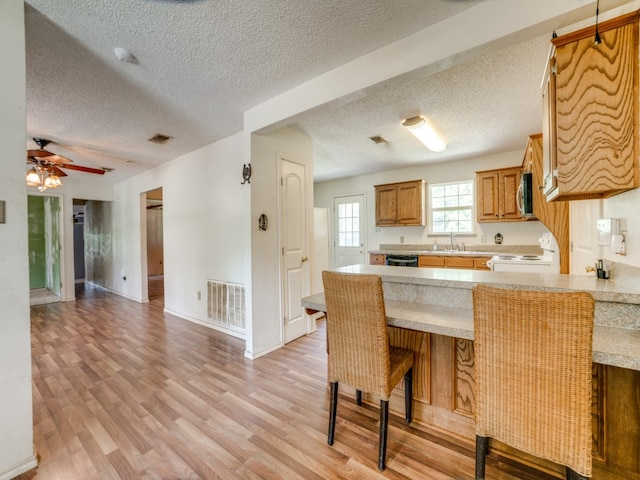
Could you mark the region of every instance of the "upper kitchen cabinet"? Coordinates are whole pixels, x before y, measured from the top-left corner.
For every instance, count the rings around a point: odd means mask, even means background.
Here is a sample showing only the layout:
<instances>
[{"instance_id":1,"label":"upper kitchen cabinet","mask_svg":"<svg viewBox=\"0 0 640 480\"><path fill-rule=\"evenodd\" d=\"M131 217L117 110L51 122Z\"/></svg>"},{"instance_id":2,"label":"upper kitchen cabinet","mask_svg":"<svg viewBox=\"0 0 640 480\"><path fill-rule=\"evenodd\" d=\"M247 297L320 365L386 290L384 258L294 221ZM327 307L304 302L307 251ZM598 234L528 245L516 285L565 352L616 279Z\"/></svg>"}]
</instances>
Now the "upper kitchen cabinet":
<instances>
[{"instance_id":1,"label":"upper kitchen cabinet","mask_svg":"<svg viewBox=\"0 0 640 480\"><path fill-rule=\"evenodd\" d=\"M522 221L527 220L522 217L517 201L517 197L522 171L520 167L513 167L511 168L475 172L476 178L477 212L477 222L486 222Z\"/></svg>"},{"instance_id":2,"label":"upper kitchen cabinet","mask_svg":"<svg viewBox=\"0 0 640 480\"><path fill-rule=\"evenodd\" d=\"M595 26L552 39L553 47L543 86L543 155L544 181L543 190L547 200L571 200L605 198L639 186L638 157L638 11L603 23L598 26L601 43L595 46Z\"/></svg>"},{"instance_id":3,"label":"upper kitchen cabinet","mask_svg":"<svg viewBox=\"0 0 640 480\"><path fill-rule=\"evenodd\" d=\"M425 222L424 188L425 184L424 180L410 181L390 184L378 185L374 186L375 190L376 206L376 226L423 226Z\"/></svg>"}]
</instances>

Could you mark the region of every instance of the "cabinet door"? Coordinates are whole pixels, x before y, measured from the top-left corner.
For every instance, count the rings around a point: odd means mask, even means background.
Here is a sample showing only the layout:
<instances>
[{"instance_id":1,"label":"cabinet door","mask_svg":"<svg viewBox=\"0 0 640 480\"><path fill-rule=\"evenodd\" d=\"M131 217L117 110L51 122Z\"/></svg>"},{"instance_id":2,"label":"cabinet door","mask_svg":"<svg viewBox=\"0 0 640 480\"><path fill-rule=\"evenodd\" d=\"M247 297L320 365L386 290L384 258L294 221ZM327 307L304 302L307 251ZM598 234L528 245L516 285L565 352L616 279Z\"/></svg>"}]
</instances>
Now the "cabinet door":
<instances>
[{"instance_id":1,"label":"cabinet door","mask_svg":"<svg viewBox=\"0 0 640 480\"><path fill-rule=\"evenodd\" d=\"M397 184L397 223L404 225L423 225L423 193L422 182L411 182L411 183Z\"/></svg>"},{"instance_id":2,"label":"cabinet door","mask_svg":"<svg viewBox=\"0 0 640 480\"><path fill-rule=\"evenodd\" d=\"M476 177L477 211L477 222L485 222L489 221L494 222L499 220L499 181L497 172L492 172L488 173L478 173Z\"/></svg>"},{"instance_id":3,"label":"cabinet door","mask_svg":"<svg viewBox=\"0 0 640 480\"><path fill-rule=\"evenodd\" d=\"M376 203L376 226L382 226L395 225L397 221L396 215L397 209L396 203L397 189L395 185L383 185L375 187Z\"/></svg>"},{"instance_id":4,"label":"cabinet door","mask_svg":"<svg viewBox=\"0 0 640 480\"><path fill-rule=\"evenodd\" d=\"M520 220L522 216L517 204L517 194L521 179L521 172L520 167L499 172L499 179L500 183L499 190L500 197L499 202L499 208L500 220Z\"/></svg>"},{"instance_id":5,"label":"cabinet door","mask_svg":"<svg viewBox=\"0 0 640 480\"><path fill-rule=\"evenodd\" d=\"M638 122L638 19L635 13L634 22L612 27L602 23L600 34L602 41L599 45L594 45L593 36L585 34L577 40L562 44L562 39L555 39L556 49L556 126L558 186L557 195L547 197L560 200L573 199L602 198L639 186L636 147L638 140L637 126Z\"/></svg>"},{"instance_id":6,"label":"cabinet door","mask_svg":"<svg viewBox=\"0 0 640 480\"><path fill-rule=\"evenodd\" d=\"M370 265L385 265L386 263L386 256L383 254L370 254Z\"/></svg>"},{"instance_id":7,"label":"cabinet door","mask_svg":"<svg viewBox=\"0 0 640 480\"><path fill-rule=\"evenodd\" d=\"M446 257L445 262L446 267L451 268L474 269L474 260L472 257L456 256L452 256L450 257Z\"/></svg>"},{"instance_id":8,"label":"cabinet door","mask_svg":"<svg viewBox=\"0 0 640 480\"><path fill-rule=\"evenodd\" d=\"M481 257L479 258L474 258L474 269L481 270L490 270L489 265L488 267L487 262L491 259L487 257Z\"/></svg>"},{"instance_id":9,"label":"cabinet door","mask_svg":"<svg viewBox=\"0 0 640 480\"><path fill-rule=\"evenodd\" d=\"M427 255L422 255L418 257L418 267L445 267L445 257L441 256Z\"/></svg>"}]
</instances>

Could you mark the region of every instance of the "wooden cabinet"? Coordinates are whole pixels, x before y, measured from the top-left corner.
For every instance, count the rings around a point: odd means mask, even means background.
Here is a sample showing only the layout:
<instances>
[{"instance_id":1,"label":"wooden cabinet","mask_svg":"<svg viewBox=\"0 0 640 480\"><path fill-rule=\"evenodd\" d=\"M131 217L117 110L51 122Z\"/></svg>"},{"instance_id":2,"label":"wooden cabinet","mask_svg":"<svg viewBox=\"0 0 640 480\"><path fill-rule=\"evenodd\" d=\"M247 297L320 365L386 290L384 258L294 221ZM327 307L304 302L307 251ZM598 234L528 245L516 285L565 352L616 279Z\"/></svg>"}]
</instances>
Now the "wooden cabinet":
<instances>
[{"instance_id":1,"label":"wooden cabinet","mask_svg":"<svg viewBox=\"0 0 640 480\"><path fill-rule=\"evenodd\" d=\"M477 257L465 255L420 255L418 258L418 267L445 268L476 269L486 270L490 270L486 263L491 257Z\"/></svg>"},{"instance_id":2,"label":"wooden cabinet","mask_svg":"<svg viewBox=\"0 0 640 480\"><path fill-rule=\"evenodd\" d=\"M386 263L386 255L382 254L370 254L370 265L385 265Z\"/></svg>"},{"instance_id":3,"label":"wooden cabinet","mask_svg":"<svg viewBox=\"0 0 640 480\"><path fill-rule=\"evenodd\" d=\"M595 27L590 27L553 39L554 49L548 65L543 86L544 192L548 200L572 200L604 198L638 187L640 183L638 166L638 11L600 24L598 29L602 42L598 45L594 44Z\"/></svg>"},{"instance_id":4,"label":"wooden cabinet","mask_svg":"<svg viewBox=\"0 0 640 480\"><path fill-rule=\"evenodd\" d=\"M517 202L517 197L522 171L520 167L510 167L512 168L476 172L477 222L525 221L520 212Z\"/></svg>"},{"instance_id":5,"label":"wooden cabinet","mask_svg":"<svg viewBox=\"0 0 640 480\"><path fill-rule=\"evenodd\" d=\"M379 185L374 186L375 190L376 206L376 226L423 226L425 223L424 205L425 201L424 188L425 183L424 180L411 181L391 184Z\"/></svg>"}]
</instances>

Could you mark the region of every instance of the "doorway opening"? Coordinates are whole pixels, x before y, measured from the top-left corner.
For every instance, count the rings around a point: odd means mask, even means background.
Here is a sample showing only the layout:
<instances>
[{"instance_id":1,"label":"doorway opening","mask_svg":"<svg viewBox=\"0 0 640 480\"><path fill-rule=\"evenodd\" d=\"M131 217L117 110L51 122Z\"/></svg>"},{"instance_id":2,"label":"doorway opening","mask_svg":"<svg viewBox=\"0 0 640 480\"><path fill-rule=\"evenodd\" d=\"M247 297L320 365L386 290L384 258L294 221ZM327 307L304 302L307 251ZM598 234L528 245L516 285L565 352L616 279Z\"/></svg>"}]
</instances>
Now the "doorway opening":
<instances>
[{"instance_id":1,"label":"doorway opening","mask_svg":"<svg viewBox=\"0 0 640 480\"><path fill-rule=\"evenodd\" d=\"M147 280L148 298L150 302L155 299L164 298L164 273L163 250L163 192L161 187L156 189L146 192L146 239L147 261Z\"/></svg>"},{"instance_id":2,"label":"doorway opening","mask_svg":"<svg viewBox=\"0 0 640 480\"><path fill-rule=\"evenodd\" d=\"M28 195L28 235L29 257L30 301L30 305L39 305L60 302L62 294L61 261L62 247L61 243L60 216L61 203L59 196L36 196Z\"/></svg>"}]
</instances>

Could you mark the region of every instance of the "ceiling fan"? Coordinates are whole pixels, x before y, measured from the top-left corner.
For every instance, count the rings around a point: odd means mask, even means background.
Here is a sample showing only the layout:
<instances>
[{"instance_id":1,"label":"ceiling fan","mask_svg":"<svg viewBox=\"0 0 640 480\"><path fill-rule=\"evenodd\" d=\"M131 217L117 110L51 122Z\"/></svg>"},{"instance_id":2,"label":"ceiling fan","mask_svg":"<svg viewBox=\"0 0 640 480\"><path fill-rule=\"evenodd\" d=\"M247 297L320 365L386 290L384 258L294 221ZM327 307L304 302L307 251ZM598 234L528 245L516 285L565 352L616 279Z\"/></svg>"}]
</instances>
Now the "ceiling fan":
<instances>
[{"instance_id":1,"label":"ceiling fan","mask_svg":"<svg viewBox=\"0 0 640 480\"><path fill-rule=\"evenodd\" d=\"M53 172L58 176L68 176L60 168L102 175L105 173L106 169L88 167L74 164L73 161L65 157L52 153L45 149L52 141L40 138L33 138L34 142L38 145L39 149L35 150L27 150L27 162L35 166L41 167Z\"/></svg>"}]
</instances>

